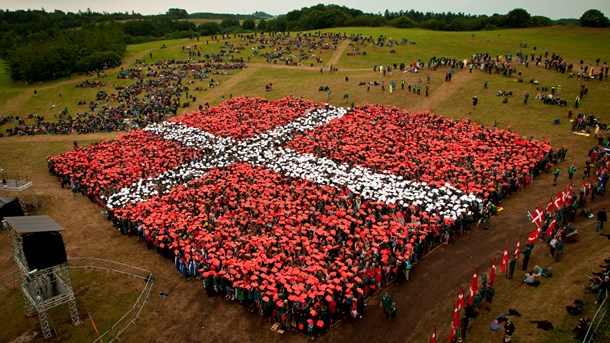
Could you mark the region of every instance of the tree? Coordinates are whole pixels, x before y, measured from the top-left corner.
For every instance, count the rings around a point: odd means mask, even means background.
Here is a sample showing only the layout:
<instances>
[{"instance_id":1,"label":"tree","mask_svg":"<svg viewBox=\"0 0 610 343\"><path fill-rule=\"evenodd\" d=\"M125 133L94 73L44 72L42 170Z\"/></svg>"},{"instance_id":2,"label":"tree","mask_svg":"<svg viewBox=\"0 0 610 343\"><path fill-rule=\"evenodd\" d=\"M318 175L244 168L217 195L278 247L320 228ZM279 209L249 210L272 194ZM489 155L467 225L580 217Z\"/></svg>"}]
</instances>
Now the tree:
<instances>
[{"instance_id":1,"label":"tree","mask_svg":"<svg viewBox=\"0 0 610 343\"><path fill-rule=\"evenodd\" d=\"M256 27L256 25L253 19L246 19L242 24L242 29L246 30L250 30L250 31L255 29Z\"/></svg>"},{"instance_id":2,"label":"tree","mask_svg":"<svg viewBox=\"0 0 610 343\"><path fill-rule=\"evenodd\" d=\"M398 28L410 28L417 27L417 23L413 20L410 18L405 16L401 16L401 17L394 19L392 22L393 25Z\"/></svg>"},{"instance_id":3,"label":"tree","mask_svg":"<svg viewBox=\"0 0 610 343\"><path fill-rule=\"evenodd\" d=\"M518 28L531 27L532 23L531 16L526 10L520 8L516 8L509 12L506 16L503 23L505 27Z\"/></svg>"},{"instance_id":4,"label":"tree","mask_svg":"<svg viewBox=\"0 0 610 343\"><path fill-rule=\"evenodd\" d=\"M549 26L553 25L553 21L550 18L542 16L533 16L532 19L532 26L537 27L542 27Z\"/></svg>"},{"instance_id":5,"label":"tree","mask_svg":"<svg viewBox=\"0 0 610 343\"><path fill-rule=\"evenodd\" d=\"M266 31L267 29L267 22L263 19L262 18L259 22L257 27L258 31Z\"/></svg>"},{"instance_id":6,"label":"tree","mask_svg":"<svg viewBox=\"0 0 610 343\"><path fill-rule=\"evenodd\" d=\"M200 24L197 28L197 29L202 36L206 36L213 35L217 34L221 32L221 29L218 23L214 22L205 22Z\"/></svg>"},{"instance_id":7,"label":"tree","mask_svg":"<svg viewBox=\"0 0 610 343\"><path fill-rule=\"evenodd\" d=\"M167 16L173 19L183 19L188 17L188 13L186 10L182 9L174 8L170 8L166 13Z\"/></svg>"},{"instance_id":8,"label":"tree","mask_svg":"<svg viewBox=\"0 0 610 343\"><path fill-rule=\"evenodd\" d=\"M287 21L285 16L279 16L275 21L276 29L277 31L282 32L288 31L287 30L288 26L287 25Z\"/></svg>"},{"instance_id":9,"label":"tree","mask_svg":"<svg viewBox=\"0 0 610 343\"><path fill-rule=\"evenodd\" d=\"M239 27L240 25L239 20L235 19L225 19L221 22L220 26L224 29L235 27Z\"/></svg>"},{"instance_id":10,"label":"tree","mask_svg":"<svg viewBox=\"0 0 610 343\"><path fill-rule=\"evenodd\" d=\"M581 17L580 22L581 26L586 27L606 27L610 26L610 22L608 18L600 11L596 9L587 10Z\"/></svg>"}]
</instances>

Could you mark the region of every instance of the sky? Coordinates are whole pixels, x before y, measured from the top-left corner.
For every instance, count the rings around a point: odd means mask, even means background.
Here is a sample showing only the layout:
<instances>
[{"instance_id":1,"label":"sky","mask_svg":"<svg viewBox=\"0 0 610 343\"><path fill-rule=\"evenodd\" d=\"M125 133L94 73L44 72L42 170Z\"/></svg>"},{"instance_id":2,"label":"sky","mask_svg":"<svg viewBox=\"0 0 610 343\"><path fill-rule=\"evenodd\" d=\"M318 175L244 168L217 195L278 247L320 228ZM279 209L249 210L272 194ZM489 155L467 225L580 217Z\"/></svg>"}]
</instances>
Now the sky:
<instances>
[{"instance_id":1,"label":"sky","mask_svg":"<svg viewBox=\"0 0 610 343\"><path fill-rule=\"evenodd\" d=\"M67 12L87 11L87 7L95 12L129 12L133 11L143 14L159 14L164 13L170 8L176 8L185 9L188 13L203 12L243 14L250 14L256 11L261 11L274 15L284 14L290 11L319 4L335 4L361 10L367 13L383 13L386 9L393 11L408 10L412 9L423 12L461 12L469 14L482 14L491 15L495 13L504 14L515 8L523 8L533 15L542 15L552 19L571 18L579 18L587 9L597 9L603 12L606 16L610 16L610 0L470 0L337 0L333 1L307 0L221 0L214 1L202 0L175 0L171 1L149 0L3 0L0 8L7 10L25 9L44 9L50 12L58 9Z\"/></svg>"}]
</instances>

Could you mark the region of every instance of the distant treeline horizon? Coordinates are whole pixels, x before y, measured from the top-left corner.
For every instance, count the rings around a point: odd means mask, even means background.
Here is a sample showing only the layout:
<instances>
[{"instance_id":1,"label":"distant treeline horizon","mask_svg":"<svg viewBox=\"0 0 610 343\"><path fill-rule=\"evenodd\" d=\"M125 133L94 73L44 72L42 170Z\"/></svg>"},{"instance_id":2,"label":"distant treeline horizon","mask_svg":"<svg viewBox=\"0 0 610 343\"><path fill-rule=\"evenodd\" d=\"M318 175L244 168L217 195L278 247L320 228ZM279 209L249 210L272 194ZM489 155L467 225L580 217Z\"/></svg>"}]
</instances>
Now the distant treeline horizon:
<instances>
[{"instance_id":1,"label":"distant treeline horizon","mask_svg":"<svg viewBox=\"0 0 610 343\"><path fill-rule=\"evenodd\" d=\"M12 80L31 82L48 80L119 64L126 50L126 45L165 39L192 38L222 34L248 34L256 32L289 32L346 27L378 27L417 28L446 31L474 31L513 28L542 27L556 25L578 25L590 27L606 27L610 25L607 17L600 11L593 9L587 11L578 19L567 19L553 20L543 16L532 16L525 9L517 8L505 14L480 15L446 12L441 13L421 12L413 10L373 14L342 6L320 4L291 11L284 15L274 16L258 11L252 14L188 13L185 9L171 8L164 14L144 15L133 12L100 13L89 10L74 12L35 10L0 10L0 59L6 60ZM205 20L198 25L192 21Z\"/></svg>"}]
</instances>

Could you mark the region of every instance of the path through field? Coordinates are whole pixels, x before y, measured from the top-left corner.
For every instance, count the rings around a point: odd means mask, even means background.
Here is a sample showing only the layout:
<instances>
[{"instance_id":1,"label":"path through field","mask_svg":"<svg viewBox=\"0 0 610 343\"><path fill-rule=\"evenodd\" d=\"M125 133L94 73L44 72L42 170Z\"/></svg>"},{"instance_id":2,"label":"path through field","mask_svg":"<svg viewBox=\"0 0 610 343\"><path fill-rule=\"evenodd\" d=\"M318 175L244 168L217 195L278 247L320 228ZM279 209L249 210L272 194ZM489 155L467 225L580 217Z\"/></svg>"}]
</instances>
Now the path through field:
<instances>
[{"instance_id":1,"label":"path through field","mask_svg":"<svg viewBox=\"0 0 610 343\"><path fill-rule=\"evenodd\" d=\"M461 90L463 86L473 78L473 74L464 72L460 72L455 74L455 75L450 82L445 82L439 87L430 92L430 96L423 99L410 109L414 111L420 111L429 110L432 105L437 105L445 102L450 99Z\"/></svg>"}]
</instances>

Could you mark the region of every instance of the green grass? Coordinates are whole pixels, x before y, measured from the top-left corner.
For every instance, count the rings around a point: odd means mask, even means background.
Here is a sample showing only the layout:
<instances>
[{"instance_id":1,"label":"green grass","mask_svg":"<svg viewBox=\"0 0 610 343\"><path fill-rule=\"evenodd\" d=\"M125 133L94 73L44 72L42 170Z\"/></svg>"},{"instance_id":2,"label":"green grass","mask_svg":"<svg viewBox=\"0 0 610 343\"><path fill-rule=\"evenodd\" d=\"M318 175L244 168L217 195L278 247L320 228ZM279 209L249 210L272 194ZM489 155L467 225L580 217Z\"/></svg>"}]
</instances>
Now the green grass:
<instances>
[{"instance_id":1,"label":"green grass","mask_svg":"<svg viewBox=\"0 0 610 343\"><path fill-rule=\"evenodd\" d=\"M67 303L47 311L53 333L59 341L86 342L92 341L97 338L92 322L92 320L100 334L111 328L133 305L145 283L130 279L120 274L107 273L103 271L75 269L71 271L73 287L77 296L77 303L82 323L76 327L72 325L69 309ZM38 317L29 318L25 320L25 310L23 297L19 289L15 288L1 295L3 309L0 313L0 341L5 342L13 340L22 335L30 336L36 335L40 341L41 335Z\"/></svg>"}]
</instances>

